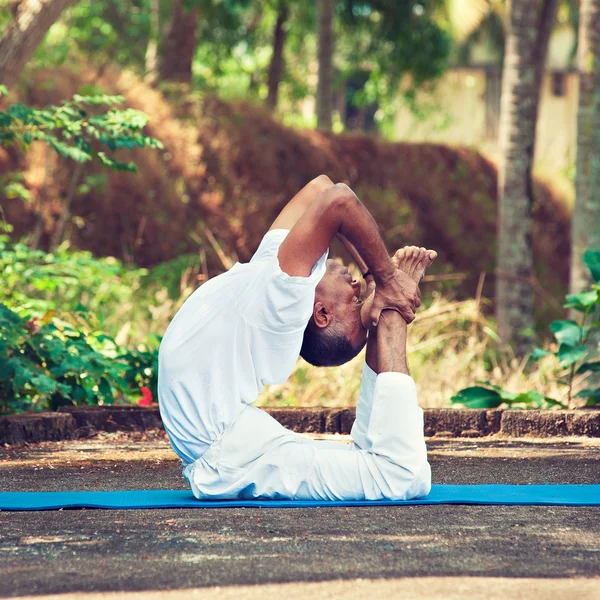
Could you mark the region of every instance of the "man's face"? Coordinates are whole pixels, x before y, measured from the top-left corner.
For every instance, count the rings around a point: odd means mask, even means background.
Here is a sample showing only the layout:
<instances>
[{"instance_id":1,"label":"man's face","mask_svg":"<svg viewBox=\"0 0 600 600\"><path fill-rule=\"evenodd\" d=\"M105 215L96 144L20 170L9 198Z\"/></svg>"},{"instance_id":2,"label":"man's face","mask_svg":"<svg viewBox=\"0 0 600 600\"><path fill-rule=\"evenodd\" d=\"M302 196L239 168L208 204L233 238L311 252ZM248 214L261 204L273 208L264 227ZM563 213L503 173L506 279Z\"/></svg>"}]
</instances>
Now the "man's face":
<instances>
[{"instance_id":1,"label":"man's face","mask_svg":"<svg viewBox=\"0 0 600 600\"><path fill-rule=\"evenodd\" d=\"M334 260L328 258L326 272L316 289L315 302L322 302L335 320L343 324L348 339L355 349L363 344L367 336L367 330L363 325L361 318L361 310L364 306L364 301L360 298L361 286L359 281L353 280L351 274L345 266Z\"/></svg>"}]
</instances>

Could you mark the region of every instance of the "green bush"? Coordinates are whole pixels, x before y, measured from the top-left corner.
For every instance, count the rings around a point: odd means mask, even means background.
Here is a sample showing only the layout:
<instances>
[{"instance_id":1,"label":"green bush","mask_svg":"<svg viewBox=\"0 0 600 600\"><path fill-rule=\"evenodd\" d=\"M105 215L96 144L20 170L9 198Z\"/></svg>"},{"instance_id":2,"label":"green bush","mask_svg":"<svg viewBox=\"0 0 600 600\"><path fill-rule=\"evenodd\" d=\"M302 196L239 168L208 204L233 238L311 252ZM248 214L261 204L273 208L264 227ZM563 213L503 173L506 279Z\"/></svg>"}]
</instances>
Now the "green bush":
<instances>
[{"instance_id":1,"label":"green bush","mask_svg":"<svg viewBox=\"0 0 600 600\"><path fill-rule=\"evenodd\" d=\"M20 104L14 104L7 107L6 111L0 111L0 144L6 146L14 144L26 151L34 141L43 141L62 157L81 163L96 161L113 170L136 172L136 165L132 162L123 162L110 157L106 153L121 149L146 148L163 149L162 143L157 139L144 135L144 129L149 119L143 112L129 108L121 110L112 107L102 113L102 107L123 104L124 97L104 94L83 95L75 94L71 100L63 101L61 106L49 106L42 108L36 108ZM8 94L8 89L0 84L0 96Z\"/></svg>"},{"instance_id":2,"label":"green bush","mask_svg":"<svg viewBox=\"0 0 600 600\"><path fill-rule=\"evenodd\" d=\"M3 284L0 290L0 301L19 313L27 313L39 317L59 306L61 312L77 311L81 305L85 305L88 310L102 318L106 307L113 307L131 299L132 291L139 287L141 278L148 274L145 269L125 268L121 262L111 257L105 258L95 258L90 252L70 250L67 245L60 246L53 254L33 249L21 242L11 242L7 235L0 235L0 271L3 275Z\"/></svg>"},{"instance_id":3,"label":"green bush","mask_svg":"<svg viewBox=\"0 0 600 600\"><path fill-rule=\"evenodd\" d=\"M3 285L0 291L0 412L54 409L64 405L127 403L139 399L141 387L146 387L156 399L157 358L159 339L155 337L133 349L121 348L107 332L103 319L125 303L135 305L134 295L147 271L127 268L114 258L95 258L88 252L70 251L65 245L52 254L32 249L20 242L13 243L5 236L0 236L0 270L3 274Z\"/></svg>"},{"instance_id":4,"label":"green bush","mask_svg":"<svg viewBox=\"0 0 600 600\"><path fill-rule=\"evenodd\" d=\"M566 401L546 397L536 391L513 393L487 382L480 382L482 386L474 386L463 389L451 398L451 402L471 408L492 408L504 405L515 407L547 408L555 406L566 408L570 407L573 396L573 387L575 375L600 373L600 362L594 354L591 341L600 337L600 251L588 250L584 253L584 262L588 268L595 283L586 289L576 294L568 294L564 306L581 314L578 320L557 320L550 323L550 329L556 341L557 351L552 351L536 348L529 359L535 361L553 354L558 366L555 377L568 389ZM585 399L585 407L600 405L600 387L593 386L580 390L574 397ZM592 374L590 381L598 381Z\"/></svg>"},{"instance_id":5,"label":"green bush","mask_svg":"<svg viewBox=\"0 0 600 600\"><path fill-rule=\"evenodd\" d=\"M150 349L129 351L119 348L113 339L101 333L95 332L87 325L87 314L81 310L78 315L81 326L77 329L66 322L53 318L52 311L41 318L20 315L0 302L0 412L19 412L27 410L54 410L64 405L127 403L139 397L141 386L149 387L156 398L156 369L158 345Z\"/></svg>"},{"instance_id":6,"label":"green bush","mask_svg":"<svg viewBox=\"0 0 600 600\"><path fill-rule=\"evenodd\" d=\"M113 258L96 259L89 252L71 251L64 247L51 254L32 249L20 242L12 243L7 236L0 236L0 269L3 274L3 285L0 291L0 412L55 409L63 405L127 403L138 400L141 387L146 387L156 399L157 358L159 339L155 335L146 343L132 349L121 348L107 333L103 316L112 313L124 303L135 304L133 296L147 270L129 269Z\"/></svg>"},{"instance_id":7,"label":"green bush","mask_svg":"<svg viewBox=\"0 0 600 600\"><path fill-rule=\"evenodd\" d=\"M12 243L6 235L0 235L0 268L3 278L0 294L0 412L54 409L66 404L106 404L134 401L145 387L156 398L156 376L158 339L132 350L122 349L112 337L101 331L103 312L112 310L132 298L132 292L147 271L138 269L125 269L119 261L111 258L97 259L87 252L71 252L63 245L53 254L31 249L23 243ZM162 142L143 134L149 118L138 110L110 107L123 103L122 96L96 95L77 95L60 105L37 108L15 104L0 112L0 145L16 145L24 151L35 141L43 141L62 157L81 163L95 161L115 171L136 171L136 164L119 161L106 154L120 149L147 148L162 149ZM6 196L27 199L27 191L19 182L17 176L0 181L0 187ZM0 85L0 96L7 93L7 87ZM11 227L3 222L4 231Z\"/></svg>"}]
</instances>

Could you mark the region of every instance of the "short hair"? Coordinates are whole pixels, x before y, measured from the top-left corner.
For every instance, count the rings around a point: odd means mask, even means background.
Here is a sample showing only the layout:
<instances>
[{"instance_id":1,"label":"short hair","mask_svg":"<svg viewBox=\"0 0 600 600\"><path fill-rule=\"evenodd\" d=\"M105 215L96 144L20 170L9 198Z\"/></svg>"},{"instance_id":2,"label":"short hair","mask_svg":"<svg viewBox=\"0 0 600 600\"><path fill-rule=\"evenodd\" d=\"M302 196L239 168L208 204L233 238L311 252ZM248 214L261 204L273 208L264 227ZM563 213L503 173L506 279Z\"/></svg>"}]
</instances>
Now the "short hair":
<instances>
[{"instance_id":1,"label":"short hair","mask_svg":"<svg viewBox=\"0 0 600 600\"><path fill-rule=\"evenodd\" d=\"M357 355L365 345L366 340L356 348L350 342L342 325L338 322L334 322L323 328L317 327L312 317L305 330L300 354L304 360L317 367L328 367L341 365L349 361Z\"/></svg>"}]
</instances>

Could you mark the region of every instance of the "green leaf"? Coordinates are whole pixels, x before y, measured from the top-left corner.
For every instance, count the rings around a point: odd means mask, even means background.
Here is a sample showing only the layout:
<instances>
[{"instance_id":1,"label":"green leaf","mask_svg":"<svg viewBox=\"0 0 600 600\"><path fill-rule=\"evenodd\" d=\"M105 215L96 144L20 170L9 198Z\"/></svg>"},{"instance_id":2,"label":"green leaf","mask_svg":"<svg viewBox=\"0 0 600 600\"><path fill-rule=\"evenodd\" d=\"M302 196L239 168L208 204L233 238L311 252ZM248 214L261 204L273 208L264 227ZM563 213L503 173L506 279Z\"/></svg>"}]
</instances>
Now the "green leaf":
<instances>
[{"instance_id":1,"label":"green leaf","mask_svg":"<svg viewBox=\"0 0 600 600\"><path fill-rule=\"evenodd\" d=\"M136 172L137 168L135 164L131 162L127 163L120 162L110 158L103 152L98 152L97 156L98 156L102 164L116 171Z\"/></svg>"},{"instance_id":2,"label":"green leaf","mask_svg":"<svg viewBox=\"0 0 600 600\"><path fill-rule=\"evenodd\" d=\"M587 372L600 372L600 361L593 362L585 362L577 369L576 373L579 374Z\"/></svg>"},{"instance_id":3,"label":"green leaf","mask_svg":"<svg viewBox=\"0 0 600 600\"><path fill-rule=\"evenodd\" d=\"M596 282L600 282L600 251L589 249L585 251L583 256L583 260L590 272L592 276Z\"/></svg>"},{"instance_id":4,"label":"green leaf","mask_svg":"<svg viewBox=\"0 0 600 600\"><path fill-rule=\"evenodd\" d=\"M583 291L576 294L568 294L566 297L567 303L563 306L566 308L573 308L581 312L588 312L588 309L592 307L597 303L599 298L596 290L591 291Z\"/></svg>"},{"instance_id":5,"label":"green leaf","mask_svg":"<svg viewBox=\"0 0 600 600\"><path fill-rule=\"evenodd\" d=\"M573 347L562 343L557 354L561 366L566 367L570 366L586 357L589 351L586 346L581 346Z\"/></svg>"},{"instance_id":6,"label":"green leaf","mask_svg":"<svg viewBox=\"0 0 600 600\"><path fill-rule=\"evenodd\" d=\"M47 138L48 143L62 156L66 158L70 158L81 163L91 160L91 155L87 153L75 146L71 146L49 135Z\"/></svg>"},{"instance_id":7,"label":"green leaf","mask_svg":"<svg viewBox=\"0 0 600 600\"><path fill-rule=\"evenodd\" d=\"M102 378L98 386L98 392L105 402L112 403L113 399L112 387L109 382L106 378Z\"/></svg>"},{"instance_id":8,"label":"green leaf","mask_svg":"<svg viewBox=\"0 0 600 600\"><path fill-rule=\"evenodd\" d=\"M509 403L516 404L520 404L520 403L537 408L542 408L544 401L544 396L539 392L534 390L527 392L516 394L510 402L506 400Z\"/></svg>"},{"instance_id":9,"label":"green leaf","mask_svg":"<svg viewBox=\"0 0 600 600\"><path fill-rule=\"evenodd\" d=\"M553 406L557 406L563 408L568 408L565 403L555 399L548 397L544 397L544 402L546 406L544 406L544 408L548 408Z\"/></svg>"},{"instance_id":10,"label":"green leaf","mask_svg":"<svg viewBox=\"0 0 600 600\"><path fill-rule=\"evenodd\" d=\"M98 105L103 104L109 105L114 104L121 104L125 99L121 96L103 94L89 95L82 95L76 94L72 97L74 101L79 103L86 104Z\"/></svg>"},{"instance_id":11,"label":"green leaf","mask_svg":"<svg viewBox=\"0 0 600 600\"><path fill-rule=\"evenodd\" d=\"M500 395L497 391L478 386L474 386L463 389L450 399L452 404L462 404L468 408L493 408L498 406L502 403L502 399Z\"/></svg>"},{"instance_id":12,"label":"green leaf","mask_svg":"<svg viewBox=\"0 0 600 600\"><path fill-rule=\"evenodd\" d=\"M518 393L510 392L506 390L502 389L499 393L501 400L509 404L517 402L522 402L521 396L523 396L523 393Z\"/></svg>"},{"instance_id":13,"label":"green leaf","mask_svg":"<svg viewBox=\"0 0 600 600\"><path fill-rule=\"evenodd\" d=\"M535 348L531 354L530 356L530 360L535 361L537 361L546 356L550 354L552 354L548 351L540 348Z\"/></svg>"},{"instance_id":14,"label":"green leaf","mask_svg":"<svg viewBox=\"0 0 600 600\"><path fill-rule=\"evenodd\" d=\"M39 394L44 395L48 395L52 393L56 390L56 382L51 378L42 374L32 377L31 383L33 387L37 390Z\"/></svg>"},{"instance_id":15,"label":"green leaf","mask_svg":"<svg viewBox=\"0 0 600 600\"><path fill-rule=\"evenodd\" d=\"M28 203L31 201L31 195L28 189L21 183L16 181L10 182L2 188L0 185L0 189L8 199L14 199L18 198Z\"/></svg>"},{"instance_id":16,"label":"green leaf","mask_svg":"<svg viewBox=\"0 0 600 600\"><path fill-rule=\"evenodd\" d=\"M581 329L575 321L569 320L561 320L557 321L553 321L550 325L550 329L554 335L558 343L574 347L578 345L581 341Z\"/></svg>"}]
</instances>

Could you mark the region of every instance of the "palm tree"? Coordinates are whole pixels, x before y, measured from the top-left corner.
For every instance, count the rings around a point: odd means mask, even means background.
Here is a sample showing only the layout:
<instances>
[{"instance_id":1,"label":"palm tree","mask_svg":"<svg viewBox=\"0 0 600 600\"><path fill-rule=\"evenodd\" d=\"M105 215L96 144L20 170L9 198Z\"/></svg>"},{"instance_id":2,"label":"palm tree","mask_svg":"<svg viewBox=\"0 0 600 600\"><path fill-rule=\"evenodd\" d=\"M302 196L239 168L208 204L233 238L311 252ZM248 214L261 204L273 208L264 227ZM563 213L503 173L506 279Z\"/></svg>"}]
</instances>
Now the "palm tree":
<instances>
[{"instance_id":1,"label":"palm tree","mask_svg":"<svg viewBox=\"0 0 600 600\"><path fill-rule=\"evenodd\" d=\"M330 130L332 126L333 96L333 58L334 44L333 21L335 0L317 0L318 6L318 61L319 67L316 103L317 128Z\"/></svg>"},{"instance_id":2,"label":"palm tree","mask_svg":"<svg viewBox=\"0 0 600 600\"><path fill-rule=\"evenodd\" d=\"M532 186L532 167L535 145L535 135L541 86L550 34L556 18L558 0L513 0L507 3L507 33L502 82L499 135L500 157L498 184L498 209L496 311L498 333L505 342L512 344L519 355L523 355L531 348L535 322L534 315L533 264L531 240L533 191Z\"/></svg>"},{"instance_id":3,"label":"palm tree","mask_svg":"<svg viewBox=\"0 0 600 600\"><path fill-rule=\"evenodd\" d=\"M571 278L570 285L571 293L577 293L591 283L591 277L582 260L583 254L587 248L600 249L600 0L581 0L578 41L579 98L577 142L576 183L576 199L573 213L572 228Z\"/></svg>"},{"instance_id":4,"label":"palm tree","mask_svg":"<svg viewBox=\"0 0 600 600\"><path fill-rule=\"evenodd\" d=\"M170 25L160 66L160 79L191 84L192 76L192 64L196 49L198 33L200 8L197 4L192 5L189 9L185 9L183 0L173 0Z\"/></svg>"},{"instance_id":5,"label":"palm tree","mask_svg":"<svg viewBox=\"0 0 600 600\"><path fill-rule=\"evenodd\" d=\"M279 84L283 75L284 63L283 53L286 34L285 26L289 16L289 9L288 0L279 0L276 6L277 16L273 32L273 52L268 72L268 94L266 103L269 108L273 110L277 109L278 100Z\"/></svg>"}]
</instances>

